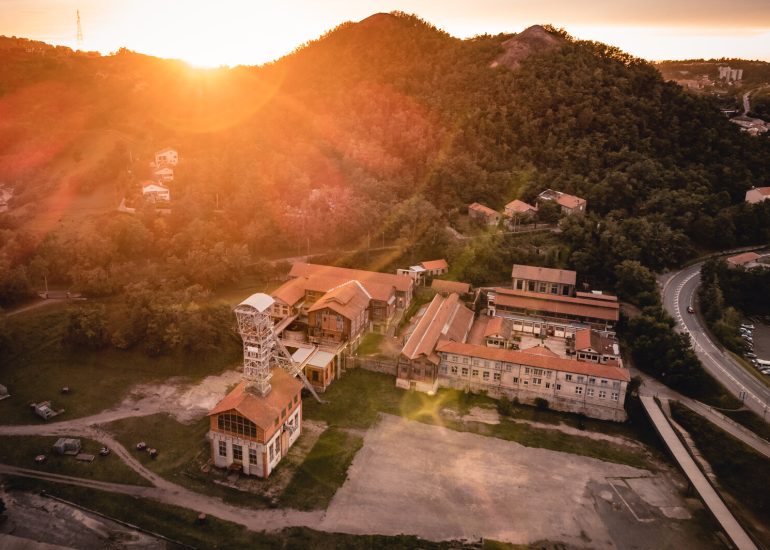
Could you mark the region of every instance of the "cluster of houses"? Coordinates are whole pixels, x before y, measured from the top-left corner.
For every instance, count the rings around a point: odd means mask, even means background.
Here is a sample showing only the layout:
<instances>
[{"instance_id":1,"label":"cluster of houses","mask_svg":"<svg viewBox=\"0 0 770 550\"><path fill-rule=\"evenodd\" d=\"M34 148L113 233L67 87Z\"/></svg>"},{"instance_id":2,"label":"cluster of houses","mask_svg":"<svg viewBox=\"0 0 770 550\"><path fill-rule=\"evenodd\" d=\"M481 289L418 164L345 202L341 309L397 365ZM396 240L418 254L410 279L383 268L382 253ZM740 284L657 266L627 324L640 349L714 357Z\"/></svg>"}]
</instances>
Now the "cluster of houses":
<instances>
[{"instance_id":1,"label":"cluster of houses","mask_svg":"<svg viewBox=\"0 0 770 550\"><path fill-rule=\"evenodd\" d=\"M150 163L153 170L153 179L144 181L141 185L143 198L149 202L170 202L171 197L170 188L166 185L174 180L174 167L179 163L179 158L178 151L172 148L165 148L156 152L154 156L154 162Z\"/></svg>"},{"instance_id":2,"label":"cluster of houses","mask_svg":"<svg viewBox=\"0 0 770 550\"><path fill-rule=\"evenodd\" d=\"M268 363L269 355L281 349L292 367L312 390L323 392L342 373L366 332L391 333L412 302L415 288L430 279L435 295L403 335L402 348L393 369L398 387L432 394L443 387L513 399L526 403L547 403L550 408L613 421L625 421L624 399L630 376L622 362L614 328L619 319L618 298L598 292L577 292L575 271L513 265L511 287L472 288L469 284L439 279L449 269L445 260L423 262L392 274L298 262L293 265L286 282L269 295L253 295L236 308L236 315L245 308L262 317L264 323L250 332L268 343L258 346L244 336L244 374L254 362ZM246 379L212 410L209 436L214 465L266 478L299 435L302 417L301 382L276 365L261 381L268 391L252 392Z\"/></svg>"},{"instance_id":3,"label":"cluster of houses","mask_svg":"<svg viewBox=\"0 0 770 550\"><path fill-rule=\"evenodd\" d=\"M496 226L505 218L518 221L526 221L534 218L538 211L538 205L544 202L553 202L557 204L564 215L585 214L587 203L585 199L556 190L546 189L537 196L536 204L532 205L518 199L512 201L505 205L503 214L483 204L475 202L468 206L469 218L479 220L488 226Z\"/></svg>"}]
</instances>

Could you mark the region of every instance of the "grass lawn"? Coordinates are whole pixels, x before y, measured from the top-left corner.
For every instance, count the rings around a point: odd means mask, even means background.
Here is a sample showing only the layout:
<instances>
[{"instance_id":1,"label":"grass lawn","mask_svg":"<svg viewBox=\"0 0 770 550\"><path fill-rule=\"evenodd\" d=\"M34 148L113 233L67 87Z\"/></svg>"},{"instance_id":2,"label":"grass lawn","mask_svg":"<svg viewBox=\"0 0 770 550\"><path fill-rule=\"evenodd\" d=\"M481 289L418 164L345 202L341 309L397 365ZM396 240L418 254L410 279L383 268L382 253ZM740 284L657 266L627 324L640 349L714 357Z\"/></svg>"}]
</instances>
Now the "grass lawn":
<instances>
[{"instance_id":1,"label":"grass lawn","mask_svg":"<svg viewBox=\"0 0 770 550\"><path fill-rule=\"evenodd\" d=\"M384 339L384 334L369 332L363 338L360 345L357 350L357 355L362 356L375 355L380 354L380 347Z\"/></svg>"},{"instance_id":2,"label":"grass lawn","mask_svg":"<svg viewBox=\"0 0 770 550\"><path fill-rule=\"evenodd\" d=\"M196 524L197 512L149 500L78 487L62 485L26 478L9 478L8 490L42 491L112 517L163 535L179 542L199 548L251 548L285 550L370 550L374 549L397 550L409 550L417 548L428 550L445 550L462 547L457 543L449 541L437 542L426 541L414 536L353 535L338 533L326 533L303 527L288 528L272 533L250 531L239 525L213 517L208 517L204 525ZM528 548L524 546L499 545L494 544L484 549L509 549Z\"/></svg>"},{"instance_id":3,"label":"grass lawn","mask_svg":"<svg viewBox=\"0 0 770 550\"><path fill-rule=\"evenodd\" d=\"M770 425L766 422L757 414L750 410L740 410L738 411L722 410L721 413L746 427L761 437L769 441L770 441Z\"/></svg>"},{"instance_id":4,"label":"grass lawn","mask_svg":"<svg viewBox=\"0 0 770 550\"><path fill-rule=\"evenodd\" d=\"M158 414L149 416L128 418L109 423L106 427L126 449L133 450L139 441L145 441L149 447L157 448L159 452L156 458L152 459L146 452L132 451L144 466L168 480L197 492L221 498L225 501L236 505L257 508L268 507L268 501L259 494L249 493L214 483L212 478L202 472L201 467L206 464L210 456L210 448L206 435L209 428L208 417L191 424L183 424L166 414Z\"/></svg>"},{"instance_id":5,"label":"grass lawn","mask_svg":"<svg viewBox=\"0 0 770 550\"><path fill-rule=\"evenodd\" d=\"M10 424L43 423L29 409L29 403L47 400L53 401L54 408L65 408L66 412L50 422L94 414L119 403L134 384L166 381L170 377L184 377L191 381L221 372L239 360L240 347L234 344L216 354L202 355L178 355L150 358L141 351L99 350L70 350L60 346L67 319L67 305L56 305L7 318L6 322L13 348L0 359L0 384L7 386L11 397L0 402L0 423ZM60 395L60 388L69 386L72 391L67 395Z\"/></svg>"},{"instance_id":6,"label":"grass lawn","mask_svg":"<svg viewBox=\"0 0 770 550\"><path fill-rule=\"evenodd\" d=\"M280 498L280 506L305 510L326 508L337 490L346 480L348 468L354 457L363 444L362 438L337 428L329 428L322 434L304 461L297 470L289 484Z\"/></svg>"},{"instance_id":7,"label":"grass lawn","mask_svg":"<svg viewBox=\"0 0 770 550\"><path fill-rule=\"evenodd\" d=\"M559 431L540 429L504 418L496 425L451 420L441 414L442 409L449 409L460 415L467 414L472 407L494 407L496 402L488 397L442 388L435 396L403 390L395 387L393 376L357 369L348 371L341 379L334 382L323 396L327 403L321 404L308 399L304 403L304 414L306 418L322 420L334 427L366 429L375 422L380 411L431 424L441 425L460 431L471 432L518 442L526 446L547 448L645 468L651 467L645 456L637 450L621 445L563 433ZM567 423L577 422L576 416L552 411L537 411L518 405L514 417L521 411L522 418L553 423L560 421ZM588 429L618 435L626 435L635 439L633 429L612 423L592 420L586 423Z\"/></svg>"},{"instance_id":8,"label":"grass lawn","mask_svg":"<svg viewBox=\"0 0 770 550\"><path fill-rule=\"evenodd\" d=\"M770 462L766 458L682 405L672 402L671 407L673 418L689 432L696 446L711 466L723 490L739 504L731 507L743 524L766 546L770 546L770 531L767 527L770 523L770 493L767 488L770 478Z\"/></svg>"},{"instance_id":9,"label":"grass lawn","mask_svg":"<svg viewBox=\"0 0 770 550\"><path fill-rule=\"evenodd\" d=\"M113 454L103 457L98 454L103 444L96 441L80 438L82 446L82 452L96 455L93 462L84 462L76 460L74 456L66 455L61 456L53 452L52 447L59 437L53 436L1 436L0 441L0 463L56 474L87 478L100 481L149 486L150 483L123 463L121 459ZM47 458L45 462L38 464L34 462L34 457L43 453Z\"/></svg>"}]
</instances>

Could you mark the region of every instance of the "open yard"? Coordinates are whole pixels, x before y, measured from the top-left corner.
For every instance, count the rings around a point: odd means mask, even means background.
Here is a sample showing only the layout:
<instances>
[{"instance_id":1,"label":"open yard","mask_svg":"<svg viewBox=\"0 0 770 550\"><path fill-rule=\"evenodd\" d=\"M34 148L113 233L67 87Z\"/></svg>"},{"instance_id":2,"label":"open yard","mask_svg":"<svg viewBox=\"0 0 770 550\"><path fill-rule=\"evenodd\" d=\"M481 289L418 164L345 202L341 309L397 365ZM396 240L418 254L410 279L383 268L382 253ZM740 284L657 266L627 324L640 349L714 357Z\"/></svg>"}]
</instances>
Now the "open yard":
<instances>
[{"instance_id":1,"label":"open yard","mask_svg":"<svg viewBox=\"0 0 770 550\"><path fill-rule=\"evenodd\" d=\"M521 544L543 541L559 541L572 547L609 548L721 548L710 524L700 519L699 505L685 502L676 486L666 476L631 467L563 453L525 447L517 443L465 433L385 415L378 424L367 432L363 448L356 456L348 473L348 480L336 494L322 522L323 530L353 533L414 534L428 539L471 538L486 537Z\"/></svg>"},{"instance_id":2,"label":"open yard","mask_svg":"<svg viewBox=\"0 0 770 550\"><path fill-rule=\"evenodd\" d=\"M70 455L58 455L52 451L52 446L57 440L58 436L0 436L0 463L62 475L66 475L116 483L143 485L150 484L130 468L118 457L113 454L103 457L98 454L103 444L92 440L80 438L82 445L82 452L95 455L95 459L91 462L83 462ZM46 455L45 462L38 464L34 462L34 457L40 454Z\"/></svg>"},{"instance_id":3,"label":"open yard","mask_svg":"<svg viewBox=\"0 0 770 550\"><path fill-rule=\"evenodd\" d=\"M445 426L455 430L471 432L519 442L524 445L559 450L639 467L651 467L649 452L640 445L624 445L621 438L637 439L636 430L627 425L587 419L583 420L585 432L577 436L579 420L576 416L552 411L540 411L532 407L516 406L512 418L500 418L497 424L462 420L473 408L494 409L497 402L485 396L470 394L442 388L435 396L396 388L393 376L356 369L347 372L341 379L334 382L324 395L325 404L320 404L309 399L304 402L305 418L321 420L332 426L347 428L367 428L375 422L381 412L392 414L426 423ZM601 440L589 437L595 432L617 438L618 443L606 438ZM549 424L572 429L543 429L532 423Z\"/></svg>"},{"instance_id":4,"label":"open yard","mask_svg":"<svg viewBox=\"0 0 770 550\"><path fill-rule=\"evenodd\" d=\"M139 351L122 351L113 349L72 351L62 346L61 341L67 318L67 305L55 305L6 319L12 343L12 350L0 364L0 384L6 385L11 397L0 402L0 418L3 424L20 424L44 422L29 411L29 403L50 400L56 409L64 408L66 412L51 421L66 420L97 413L120 403L135 384L162 382L174 377L187 381L199 380L210 374L217 374L239 362L240 347L235 346L210 355L175 355L152 358ZM59 391L67 385L72 391L64 396Z\"/></svg>"}]
</instances>

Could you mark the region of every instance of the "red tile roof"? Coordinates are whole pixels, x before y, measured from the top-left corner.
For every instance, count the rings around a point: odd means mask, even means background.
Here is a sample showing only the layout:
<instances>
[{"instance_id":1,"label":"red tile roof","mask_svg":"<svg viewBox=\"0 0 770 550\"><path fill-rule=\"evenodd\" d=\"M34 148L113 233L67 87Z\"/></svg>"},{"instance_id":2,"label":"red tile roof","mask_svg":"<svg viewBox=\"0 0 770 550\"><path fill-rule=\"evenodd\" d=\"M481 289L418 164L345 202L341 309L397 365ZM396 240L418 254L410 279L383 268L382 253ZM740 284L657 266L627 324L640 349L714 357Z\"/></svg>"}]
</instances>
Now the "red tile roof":
<instances>
[{"instance_id":1,"label":"red tile roof","mask_svg":"<svg viewBox=\"0 0 770 550\"><path fill-rule=\"evenodd\" d=\"M575 296L579 298L583 298L595 300L602 300L618 302L617 296L601 293L601 294L590 292L581 292L577 291L579 292L575 292Z\"/></svg>"},{"instance_id":2,"label":"red tile roof","mask_svg":"<svg viewBox=\"0 0 770 550\"><path fill-rule=\"evenodd\" d=\"M516 199L506 204L504 210L516 213L521 213L536 212L537 208L523 201Z\"/></svg>"},{"instance_id":3,"label":"red tile roof","mask_svg":"<svg viewBox=\"0 0 770 550\"><path fill-rule=\"evenodd\" d=\"M306 263L302 262L295 262L288 276L292 278L318 276L337 279L339 283L351 280L356 280L360 282L366 287L370 284L378 285L391 286L401 292L408 292L413 286L413 281L411 277L404 275L399 275L362 270Z\"/></svg>"},{"instance_id":4,"label":"red tile roof","mask_svg":"<svg viewBox=\"0 0 770 550\"><path fill-rule=\"evenodd\" d=\"M411 360L423 355L437 364L438 360L434 353L434 349L439 339L465 340L470 329L473 319L473 313L460 302L457 294L451 294L445 298L440 295L436 295L431 302L409 337L402 350L402 354Z\"/></svg>"},{"instance_id":5,"label":"red tile roof","mask_svg":"<svg viewBox=\"0 0 770 550\"><path fill-rule=\"evenodd\" d=\"M540 281L574 286L576 282L576 272L574 271L549 268L534 266L514 264L512 270L512 278L517 279Z\"/></svg>"},{"instance_id":6,"label":"red tile roof","mask_svg":"<svg viewBox=\"0 0 770 550\"><path fill-rule=\"evenodd\" d=\"M320 299L307 310L310 312L317 311L328 308L351 320L358 318L363 311L367 309L371 297L364 288L358 281L349 281L330 290Z\"/></svg>"},{"instance_id":7,"label":"red tile roof","mask_svg":"<svg viewBox=\"0 0 770 550\"><path fill-rule=\"evenodd\" d=\"M559 205L563 206L570 209L573 209L585 204L586 200L582 198L564 193L561 193L558 197L556 201Z\"/></svg>"},{"instance_id":8,"label":"red tile roof","mask_svg":"<svg viewBox=\"0 0 770 550\"><path fill-rule=\"evenodd\" d=\"M423 268L427 270L448 269L448 262L444 259L440 259L438 260L426 261L419 263Z\"/></svg>"},{"instance_id":9,"label":"red tile roof","mask_svg":"<svg viewBox=\"0 0 770 550\"><path fill-rule=\"evenodd\" d=\"M470 292L471 285L467 283L437 279L432 279L431 288L441 293L449 293L466 294Z\"/></svg>"},{"instance_id":10,"label":"red tile roof","mask_svg":"<svg viewBox=\"0 0 770 550\"><path fill-rule=\"evenodd\" d=\"M499 305L526 310L566 315L570 315L615 322L619 321L619 303L613 301L561 296L549 294L533 293L502 288L493 288L496 293L495 303Z\"/></svg>"},{"instance_id":11,"label":"red tile roof","mask_svg":"<svg viewBox=\"0 0 770 550\"><path fill-rule=\"evenodd\" d=\"M500 216L500 213L494 210L487 206L477 202L474 202L468 206L468 209L484 214L486 216L491 217Z\"/></svg>"},{"instance_id":12,"label":"red tile roof","mask_svg":"<svg viewBox=\"0 0 770 550\"><path fill-rule=\"evenodd\" d=\"M505 338L509 338L512 331L512 322L508 319L501 317L495 316L490 318L485 328L484 335L485 338L493 336L501 336Z\"/></svg>"},{"instance_id":13,"label":"red tile roof","mask_svg":"<svg viewBox=\"0 0 770 550\"><path fill-rule=\"evenodd\" d=\"M247 390L247 382L243 381L217 404L208 414L209 416L232 410L234 410L267 432L274 427L276 418L280 418L281 413L286 407L291 405L295 396L299 394L303 384L279 368L273 368L271 382L272 390L264 397Z\"/></svg>"},{"instance_id":14,"label":"red tile roof","mask_svg":"<svg viewBox=\"0 0 770 550\"><path fill-rule=\"evenodd\" d=\"M273 291L272 296L274 299L279 300L290 306L297 304L300 300L304 298L306 289L306 278L296 278L288 281Z\"/></svg>"},{"instance_id":15,"label":"red tile roof","mask_svg":"<svg viewBox=\"0 0 770 550\"><path fill-rule=\"evenodd\" d=\"M505 362L532 367L599 377L613 380L630 381L630 374L628 369L585 362L580 362L575 360L536 354L525 351L510 350L463 343L445 341L438 344L437 351L445 353L449 353L490 360Z\"/></svg>"},{"instance_id":16,"label":"red tile roof","mask_svg":"<svg viewBox=\"0 0 770 550\"><path fill-rule=\"evenodd\" d=\"M546 347L542 345L537 345L530 348L518 350L524 353L534 355L544 356L549 357L559 357L559 355Z\"/></svg>"}]
</instances>

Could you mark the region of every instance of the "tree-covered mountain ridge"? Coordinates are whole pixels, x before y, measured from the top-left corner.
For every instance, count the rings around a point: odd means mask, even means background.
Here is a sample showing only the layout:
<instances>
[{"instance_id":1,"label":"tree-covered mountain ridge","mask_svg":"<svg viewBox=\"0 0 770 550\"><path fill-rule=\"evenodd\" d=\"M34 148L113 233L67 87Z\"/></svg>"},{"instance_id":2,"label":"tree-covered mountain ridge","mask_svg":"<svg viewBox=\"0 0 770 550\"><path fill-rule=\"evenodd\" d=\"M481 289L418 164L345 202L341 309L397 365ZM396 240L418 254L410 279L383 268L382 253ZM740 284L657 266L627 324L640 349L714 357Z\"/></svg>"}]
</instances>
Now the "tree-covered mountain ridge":
<instances>
[{"instance_id":1,"label":"tree-covered mountain ridge","mask_svg":"<svg viewBox=\"0 0 770 550\"><path fill-rule=\"evenodd\" d=\"M0 45L0 183L15 188L10 211L2 215L2 259L7 270L37 262L55 279L75 285L78 271L111 270L114 289L148 268L137 257L166 267L180 280L214 286L230 275L219 273L202 278L221 257L255 258L311 248L356 245L364 234L402 242L411 255L451 253L443 227L456 221L469 202L478 201L498 209L514 198L530 200L548 186L587 198L590 216L562 223L566 253L558 261L603 281L613 281L614 265L627 258L657 269L678 264L700 248L716 248L768 240L768 210L742 204L746 189L767 183L770 154L769 140L742 135L708 98L696 97L664 79L653 65L604 44L577 40L551 26L535 27L521 33L457 39L410 14L377 14L358 23L346 23L279 60L263 66L195 70L180 62L153 58L122 50L111 56L74 53L7 38ZM95 196L112 210L123 196L136 198L138 182L147 177L152 153L164 146L175 146L183 157L172 184L172 215L160 219L149 210L129 219L112 212L87 214L75 207ZM77 210L77 225L65 222Z\"/></svg>"}]
</instances>

